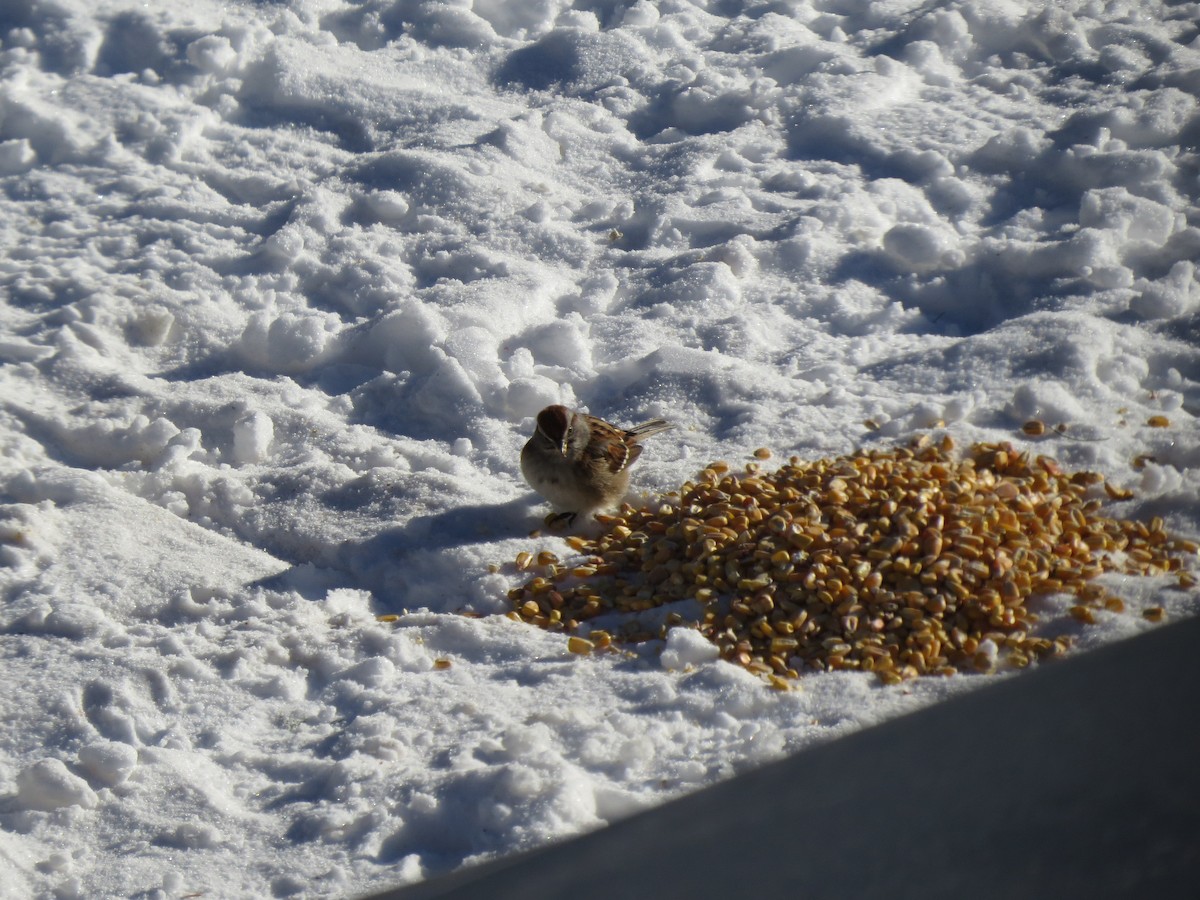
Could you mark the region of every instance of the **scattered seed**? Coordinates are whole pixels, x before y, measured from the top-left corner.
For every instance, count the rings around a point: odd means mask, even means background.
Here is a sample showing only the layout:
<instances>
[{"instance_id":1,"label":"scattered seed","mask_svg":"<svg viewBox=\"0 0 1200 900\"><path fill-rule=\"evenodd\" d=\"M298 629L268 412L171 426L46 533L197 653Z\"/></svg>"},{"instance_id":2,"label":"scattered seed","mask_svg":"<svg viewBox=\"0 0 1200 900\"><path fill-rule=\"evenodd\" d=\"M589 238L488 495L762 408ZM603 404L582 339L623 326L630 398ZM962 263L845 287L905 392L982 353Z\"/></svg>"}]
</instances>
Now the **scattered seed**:
<instances>
[{"instance_id":1,"label":"scattered seed","mask_svg":"<svg viewBox=\"0 0 1200 900\"><path fill-rule=\"evenodd\" d=\"M452 664L451 660L447 658L438 658L433 661L433 666L435 670L446 670L451 668Z\"/></svg>"},{"instance_id":2,"label":"scattered seed","mask_svg":"<svg viewBox=\"0 0 1200 900\"><path fill-rule=\"evenodd\" d=\"M1021 429L1024 434L1030 436L1040 436L1044 434L1046 430L1045 423L1040 420L1034 419L1026 422L1022 425Z\"/></svg>"},{"instance_id":3,"label":"scattered seed","mask_svg":"<svg viewBox=\"0 0 1200 900\"><path fill-rule=\"evenodd\" d=\"M1167 417L1162 415L1153 415L1147 421L1148 427L1161 428L1169 427L1171 423Z\"/></svg>"}]
</instances>

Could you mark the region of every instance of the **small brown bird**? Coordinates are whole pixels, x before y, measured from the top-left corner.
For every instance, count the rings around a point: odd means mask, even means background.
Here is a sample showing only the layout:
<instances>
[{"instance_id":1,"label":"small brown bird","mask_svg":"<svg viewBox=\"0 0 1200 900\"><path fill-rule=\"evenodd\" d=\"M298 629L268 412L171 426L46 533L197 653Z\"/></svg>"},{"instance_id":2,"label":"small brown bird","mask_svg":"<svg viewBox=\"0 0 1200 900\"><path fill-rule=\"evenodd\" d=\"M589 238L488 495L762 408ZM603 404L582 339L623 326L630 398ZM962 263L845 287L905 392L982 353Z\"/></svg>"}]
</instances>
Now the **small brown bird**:
<instances>
[{"instance_id":1,"label":"small brown bird","mask_svg":"<svg viewBox=\"0 0 1200 900\"><path fill-rule=\"evenodd\" d=\"M675 427L661 418L645 422L628 429L623 429L599 418L552 404L538 413L535 433L524 446L521 456L521 471L532 488L548 500L558 513L547 521L566 520L569 525L577 515L615 506L627 492L630 476L629 469L642 453L642 439Z\"/></svg>"}]
</instances>

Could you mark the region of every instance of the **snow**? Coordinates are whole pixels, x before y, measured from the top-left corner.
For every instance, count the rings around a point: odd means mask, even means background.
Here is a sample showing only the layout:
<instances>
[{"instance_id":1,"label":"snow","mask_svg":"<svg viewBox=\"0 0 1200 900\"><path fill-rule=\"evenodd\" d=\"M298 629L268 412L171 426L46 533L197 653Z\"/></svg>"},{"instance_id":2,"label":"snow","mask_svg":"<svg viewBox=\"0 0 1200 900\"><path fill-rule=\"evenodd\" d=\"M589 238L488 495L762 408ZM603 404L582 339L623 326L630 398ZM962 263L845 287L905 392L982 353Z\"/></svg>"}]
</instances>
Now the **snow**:
<instances>
[{"instance_id":1,"label":"snow","mask_svg":"<svg viewBox=\"0 0 1200 900\"><path fill-rule=\"evenodd\" d=\"M1200 211L1196 137L1200 122L1200 3L1145 0L1022 2L600 0L294 0L288 3L26 0L0 9L0 667L0 897L356 896L578 833L797 750L987 683L970 675L884 687L859 673L806 674L793 692L773 692L687 631L624 652L572 655L564 639L503 617L518 551L569 553L559 535L530 536L547 510L520 480L518 454L540 407L563 402L626 424L663 416L679 426L649 443L633 475L638 497L673 488L713 459L747 462L758 446L811 458L948 431L957 442L1009 440L1132 489L1116 515L1164 518L1172 533L1200 535ZM1057 621L1087 648L1153 628L1137 611L1157 604L1171 617L1197 613L1198 595L1167 580L1109 577L1130 608L1089 626ZM1020 432L1029 418L1048 426L1040 439Z\"/></svg>"}]
</instances>

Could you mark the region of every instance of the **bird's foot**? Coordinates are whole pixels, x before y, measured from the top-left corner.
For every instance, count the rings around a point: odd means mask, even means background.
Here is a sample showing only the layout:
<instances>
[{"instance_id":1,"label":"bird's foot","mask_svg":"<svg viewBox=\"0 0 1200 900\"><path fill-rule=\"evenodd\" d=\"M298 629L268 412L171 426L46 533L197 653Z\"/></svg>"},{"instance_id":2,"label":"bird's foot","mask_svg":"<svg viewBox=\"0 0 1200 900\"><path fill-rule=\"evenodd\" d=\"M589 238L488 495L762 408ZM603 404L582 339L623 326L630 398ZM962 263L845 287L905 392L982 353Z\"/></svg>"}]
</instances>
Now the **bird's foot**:
<instances>
[{"instance_id":1,"label":"bird's foot","mask_svg":"<svg viewBox=\"0 0 1200 900\"><path fill-rule=\"evenodd\" d=\"M546 526L551 529L564 528L569 528L574 522L577 516L577 512L562 512L548 515L544 521Z\"/></svg>"}]
</instances>

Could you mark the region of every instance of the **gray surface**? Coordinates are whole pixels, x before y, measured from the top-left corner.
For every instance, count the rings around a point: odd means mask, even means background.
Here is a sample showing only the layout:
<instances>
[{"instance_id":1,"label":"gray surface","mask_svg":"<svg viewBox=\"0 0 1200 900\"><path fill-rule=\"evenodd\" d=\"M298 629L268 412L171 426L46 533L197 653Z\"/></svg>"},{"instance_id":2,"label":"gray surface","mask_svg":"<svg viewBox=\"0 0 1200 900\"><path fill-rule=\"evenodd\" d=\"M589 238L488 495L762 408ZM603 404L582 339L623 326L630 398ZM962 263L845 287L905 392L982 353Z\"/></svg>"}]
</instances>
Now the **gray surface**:
<instances>
[{"instance_id":1,"label":"gray surface","mask_svg":"<svg viewBox=\"0 0 1200 900\"><path fill-rule=\"evenodd\" d=\"M377 896L379 900L447 898L612 900L630 898L932 898L1200 898L1200 619L1192 619L1033 671L815 748L574 840Z\"/></svg>"}]
</instances>

